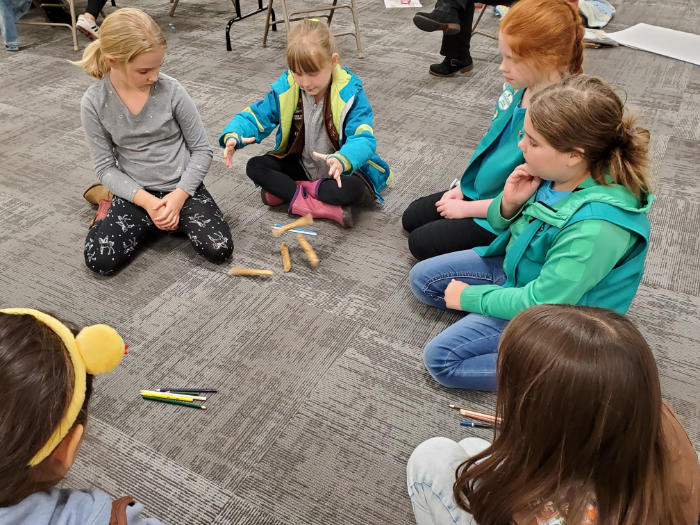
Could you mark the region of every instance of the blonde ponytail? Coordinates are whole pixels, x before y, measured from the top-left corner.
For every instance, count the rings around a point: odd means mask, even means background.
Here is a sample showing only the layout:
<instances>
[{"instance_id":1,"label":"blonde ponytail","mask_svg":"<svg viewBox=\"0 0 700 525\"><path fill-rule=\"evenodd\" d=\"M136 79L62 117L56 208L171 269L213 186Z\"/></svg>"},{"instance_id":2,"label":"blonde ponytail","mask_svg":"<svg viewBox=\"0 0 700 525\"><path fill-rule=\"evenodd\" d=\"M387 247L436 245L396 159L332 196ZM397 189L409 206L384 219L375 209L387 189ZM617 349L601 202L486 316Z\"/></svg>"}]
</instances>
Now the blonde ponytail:
<instances>
[{"instance_id":1,"label":"blonde ponytail","mask_svg":"<svg viewBox=\"0 0 700 525\"><path fill-rule=\"evenodd\" d=\"M97 39L88 45L85 49L81 60L73 62L70 62L77 66L82 67L89 76L100 79L110 70L109 64L102 50L101 44L101 40Z\"/></svg>"}]
</instances>

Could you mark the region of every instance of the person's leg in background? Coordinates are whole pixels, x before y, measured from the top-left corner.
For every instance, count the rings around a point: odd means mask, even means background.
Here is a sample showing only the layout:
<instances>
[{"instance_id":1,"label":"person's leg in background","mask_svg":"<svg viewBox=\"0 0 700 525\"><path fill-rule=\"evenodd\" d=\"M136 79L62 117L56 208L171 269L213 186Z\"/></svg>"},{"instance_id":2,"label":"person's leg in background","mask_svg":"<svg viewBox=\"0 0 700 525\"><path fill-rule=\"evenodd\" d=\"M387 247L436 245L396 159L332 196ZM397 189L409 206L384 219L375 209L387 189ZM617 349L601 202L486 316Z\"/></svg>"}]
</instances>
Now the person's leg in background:
<instances>
[{"instance_id":1,"label":"person's leg in background","mask_svg":"<svg viewBox=\"0 0 700 525\"><path fill-rule=\"evenodd\" d=\"M442 63L431 64L429 71L433 76L447 77L452 76L458 73L465 73L473 69L473 62L470 53L470 45L472 26L475 9L473 0L450 0L455 5L459 20L460 29L458 33L452 34L445 32L443 36L440 54L445 57Z\"/></svg>"},{"instance_id":2,"label":"person's leg in background","mask_svg":"<svg viewBox=\"0 0 700 525\"><path fill-rule=\"evenodd\" d=\"M6 50L15 52L20 50L19 41L16 25L16 21L20 19L29 9L31 4L31 0L0 0L0 27L5 45Z\"/></svg>"},{"instance_id":3,"label":"person's leg in background","mask_svg":"<svg viewBox=\"0 0 700 525\"><path fill-rule=\"evenodd\" d=\"M76 23L76 28L84 34L91 40L99 38L99 27L96 21L97 17L100 13L107 1L108 0L88 0L85 13L80 14Z\"/></svg>"},{"instance_id":4,"label":"person's leg in background","mask_svg":"<svg viewBox=\"0 0 700 525\"><path fill-rule=\"evenodd\" d=\"M436 76L452 76L457 73L465 73L471 70L473 66L469 50L472 23L474 11L474 0L438 0L433 12L419 12L414 17L414 24L423 31L435 31L440 30L444 31L440 53L445 57L442 63L430 65L429 72Z\"/></svg>"},{"instance_id":5,"label":"person's leg in background","mask_svg":"<svg viewBox=\"0 0 700 525\"><path fill-rule=\"evenodd\" d=\"M456 468L465 460L483 451L490 445L489 441L474 437L465 438L458 443L445 437L437 437L426 440L415 448L407 463L407 485L417 525L477 525L472 516L456 505L453 494Z\"/></svg>"}]
</instances>

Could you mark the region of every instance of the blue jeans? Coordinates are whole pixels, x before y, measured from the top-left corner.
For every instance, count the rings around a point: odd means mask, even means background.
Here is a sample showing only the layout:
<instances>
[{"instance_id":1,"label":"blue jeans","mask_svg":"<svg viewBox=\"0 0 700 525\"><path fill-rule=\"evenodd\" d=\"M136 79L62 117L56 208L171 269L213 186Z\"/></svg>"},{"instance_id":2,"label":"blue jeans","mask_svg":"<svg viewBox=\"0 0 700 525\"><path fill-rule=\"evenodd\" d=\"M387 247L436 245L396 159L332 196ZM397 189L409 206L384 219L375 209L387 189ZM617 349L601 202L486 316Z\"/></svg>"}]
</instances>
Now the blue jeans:
<instances>
[{"instance_id":1,"label":"blue jeans","mask_svg":"<svg viewBox=\"0 0 700 525\"><path fill-rule=\"evenodd\" d=\"M31 0L0 0L0 26L5 44L8 46L18 46L18 37L16 27L16 21L27 12L31 3Z\"/></svg>"},{"instance_id":2,"label":"blue jeans","mask_svg":"<svg viewBox=\"0 0 700 525\"><path fill-rule=\"evenodd\" d=\"M424 351L424 362L429 372L439 383L452 388L492 391L496 389L496 367L498 342L508 320L471 313L445 330L428 343ZM473 285L495 284L500 285L505 282L502 256L481 258L474 250L465 250L442 255L419 262L410 270L409 279L414 295L424 303L445 310L444 292L450 281L454 279Z\"/></svg>"},{"instance_id":3,"label":"blue jeans","mask_svg":"<svg viewBox=\"0 0 700 525\"><path fill-rule=\"evenodd\" d=\"M455 470L465 460L481 452L491 444L487 441L474 437L465 438L458 443L445 437L434 437L420 444L413 452L408 461L407 468L407 485L417 525L477 525L472 516L457 506L453 496L453 486L456 478Z\"/></svg>"}]
</instances>

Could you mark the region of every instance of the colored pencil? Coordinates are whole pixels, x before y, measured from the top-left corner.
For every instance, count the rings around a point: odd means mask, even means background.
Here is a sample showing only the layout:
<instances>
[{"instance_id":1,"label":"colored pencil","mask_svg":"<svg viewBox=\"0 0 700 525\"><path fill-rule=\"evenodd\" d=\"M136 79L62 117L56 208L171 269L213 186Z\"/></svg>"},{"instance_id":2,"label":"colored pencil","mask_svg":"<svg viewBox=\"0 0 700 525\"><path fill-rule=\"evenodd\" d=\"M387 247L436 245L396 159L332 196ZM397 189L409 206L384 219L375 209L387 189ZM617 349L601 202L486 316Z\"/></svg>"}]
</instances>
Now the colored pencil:
<instances>
[{"instance_id":1,"label":"colored pencil","mask_svg":"<svg viewBox=\"0 0 700 525\"><path fill-rule=\"evenodd\" d=\"M460 425L463 426L468 427L479 428L492 429L494 425L488 424L481 424L468 421L460 421Z\"/></svg>"},{"instance_id":2,"label":"colored pencil","mask_svg":"<svg viewBox=\"0 0 700 525\"><path fill-rule=\"evenodd\" d=\"M483 421L490 423L501 423L501 420L496 418L495 416L462 408L459 413L463 416L478 420Z\"/></svg>"},{"instance_id":3,"label":"colored pencil","mask_svg":"<svg viewBox=\"0 0 700 525\"><path fill-rule=\"evenodd\" d=\"M218 391L217 389L207 388L198 388L200 389L194 388L189 387L187 388L159 388L158 391L160 392L164 392L181 393L185 392L190 393L190 392L197 393L217 393Z\"/></svg>"},{"instance_id":4,"label":"colored pencil","mask_svg":"<svg viewBox=\"0 0 700 525\"><path fill-rule=\"evenodd\" d=\"M301 228L293 228L289 231L296 233L302 233L302 234L315 236L319 234L313 230L309 230ZM275 224L272 229L277 229L282 228L283 224Z\"/></svg>"},{"instance_id":5,"label":"colored pencil","mask_svg":"<svg viewBox=\"0 0 700 525\"><path fill-rule=\"evenodd\" d=\"M140 393L142 395L147 395L153 397L157 397L167 399L171 399L191 402L197 400L201 401L205 401L207 397L195 395L190 395L178 393L165 392L161 392L148 390L141 390Z\"/></svg>"},{"instance_id":6,"label":"colored pencil","mask_svg":"<svg viewBox=\"0 0 700 525\"><path fill-rule=\"evenodd\" d=\"M195 408L203 410L206 410L206 406L188 402L161 398L155 397L151 397L147 395L142 395L142 399L153 401L184 406Z\"/></svg>"}]
</instances>

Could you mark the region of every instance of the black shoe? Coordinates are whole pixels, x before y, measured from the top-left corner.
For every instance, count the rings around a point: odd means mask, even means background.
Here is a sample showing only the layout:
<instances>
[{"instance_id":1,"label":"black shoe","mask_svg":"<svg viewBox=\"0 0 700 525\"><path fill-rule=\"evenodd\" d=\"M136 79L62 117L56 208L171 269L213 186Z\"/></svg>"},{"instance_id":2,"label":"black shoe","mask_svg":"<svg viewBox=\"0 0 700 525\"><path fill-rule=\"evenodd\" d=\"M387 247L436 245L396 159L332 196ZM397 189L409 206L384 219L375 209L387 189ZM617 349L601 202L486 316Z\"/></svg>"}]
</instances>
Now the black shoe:
<instances>
[{"instance_id":1,"label":"black shoe","mask_svg":"<svg viewBox=\"0 0 700 525\"><path fill-rule=\"evenodd\" d=\"M442 30L448 35L458 34L461 29L458 14L454 9L450 10L436 9L431 12L420 12L415 15L413 19L414 24L420 29L427 32Z\"/></svg>"},{"instance_id":2,"label":"black shoe","mask_svg":"<svg viewBox=\"0 0 700 525\"><path fill-rule=\"evenodd\" d=\"M458 73L462 74L471 71L473 68L473 62L471 58L466 61L460 61L446 57L441 64L430 64L429 73L432 75L440 77L450 77Z\"/></svg>"}]
</instances>

